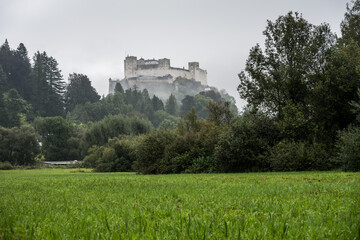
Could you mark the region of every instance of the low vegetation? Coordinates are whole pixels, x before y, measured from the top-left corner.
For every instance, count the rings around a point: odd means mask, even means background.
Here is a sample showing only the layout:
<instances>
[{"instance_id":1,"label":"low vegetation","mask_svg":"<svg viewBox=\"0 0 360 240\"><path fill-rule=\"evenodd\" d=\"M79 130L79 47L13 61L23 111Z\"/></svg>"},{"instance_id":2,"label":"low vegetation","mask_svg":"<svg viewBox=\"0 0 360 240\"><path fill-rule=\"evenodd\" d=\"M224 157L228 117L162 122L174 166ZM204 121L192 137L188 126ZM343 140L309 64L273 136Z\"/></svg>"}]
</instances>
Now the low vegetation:
<instances>
[{"instance_id":1,"label":"low vegetation","mask_svg":"<svg viewBox=\"0 0 360 240\"><path fill-rule=\"evenodd\" d=\"M43 169L41 170L22 170L0 171L0 239L7 239L225 239L356 239L360 237L360 173L330 172L272 173L152 175L139 175L132 173L94 173L87 171L76 171L69 169Z\"/></svg>"}]
</instances>

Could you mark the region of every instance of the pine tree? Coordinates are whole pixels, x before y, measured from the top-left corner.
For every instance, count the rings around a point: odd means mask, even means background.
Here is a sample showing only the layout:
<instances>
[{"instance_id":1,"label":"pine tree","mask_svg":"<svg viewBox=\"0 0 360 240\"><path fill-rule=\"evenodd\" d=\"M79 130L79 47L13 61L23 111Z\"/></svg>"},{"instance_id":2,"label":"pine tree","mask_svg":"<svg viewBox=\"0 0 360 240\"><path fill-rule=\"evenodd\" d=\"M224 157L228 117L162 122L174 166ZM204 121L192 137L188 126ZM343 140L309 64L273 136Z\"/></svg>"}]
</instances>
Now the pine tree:
<instances>
[{"instance_id":1,"label":"pine tree","mask_svg":"<svg viewBox=\"0 0 360 240\"><path fill-rule=\"evenodd\" d=\"M8 86L7 79L5 72L4 72L2 67L0 64L0 99L2 95L2 93L3 93L7 90Z\"/></svg>"},{"instance_id":2,"label":"pine tree","mask_svg":"<svg viewBox=\"0 0 360 240\"><path fill-rule=\"evenodd\" d=\"M177 101L174 95L172 94L171 94L166 102L165 108L166 112L172 115L177 116L178 114L178 106Z\"/></svg>"},{"instance_id":3,"label":"pine tree","mask_svg":"<svg viewBox=\"0 0 360 240\"><path fill-rule=\"evenodd\" d=\"M115 92L119 92L123 94L124 94L124 90L121 84L122 83L116 83L115 88Z\"/></svg>"},{"instance_id":4,"label":"pine tree","mask_svg":"<svg viewBox=\"0 0 360 240\"><path fill-rule=\"evenodd\" d=\"M74 74L70 74L68 80L69 80L69 84L67 87L65 95L65 101L66 111L72 111L78 103L79 104L86 104L84 103L89 102L91 103L99 101L100 97L96 91L91 85L91 82L87 76L82 74L72 73Z\"/></svg>"},{"instance_id":5,"label":"pine tree","mask_svg":"<svg viewBox=\"0 0 360 240\"><path fill-rule=\"evenodd\" d=\"M0 64L2 67L7 79L6 89L15 88L21 96L27 100L29 100L30 96L32 95L29 80L29 76L31 69L30 61L27 55L27 51L23 43L20 44L17 50L11 50L7 39L0 49Z\"/></svg>"},{"instance_id":6,"label":"pine tree","mask_svg":"<svg viewBox=\"0 0 360 240\"><path fill-rule=\"evenodd\" d=\"M144 89L142 92L142 100L141 113L145 114L148 118L148 119L152 120L154 112L154 110L152 102L148 92L147 89Z\"/></svg>"},{"instance_id":7,"label":"pine tree","mask_svg":"<svg viewBox=\"0 0 360 240\"><path fill-rule=\"evenodd\" d=\"M186 95L184 99L181 101L182 103L180 110L180 113L184 116L185 116L190 112L192 107L195 105L194 101L194 97L192 96Z\"/></svg>"},{"instance_id":8,"label":"pine tree","mask_svg":"<svg viewBox=\"0 0 360 240\"><path fill-rule=\"evenodd\" d=\"M33 105L36 112L41 116L54 116L63 115L64 111L64 105L63 96L65 85L61 72L58 67L57 61L52 57L47 56L46 52L41 53L37 52L34 56L33 60L34 64L32 71L32 84L34 88L33 92L34 92L31 102Z\"/></svg>"},{"instance_id":9,"label":"pine tree","mask_svg":"<svg viewBox=\"0 0 360 240\"><path fill-rule=\"evenodd\" d=\"M32 91L30 79L31 67L30 60L28 56L28 52L24 44L20 43L16 51L14 51L14 56L16 61L15 64L15 74L14 79L15 83L15 87L23 98L27 100L30 100L32 93Z\"/></svg>"},{"instance_id":10,"label":"pine tree","mask_svg":"<svg viewBox=\"0 0 360 240\"><path fill-rule=\"evenodd\" d=\"M10 47L7 39L6 38L4 43L0 48L0 50L3 51L10 52Z\"/></svg>"},{"instance_id":11,"label":"pine tree","mask_svg":"<svg viewBox=\"0 0 360 240\"><path fill-rule=\"evenodd\" d=\"M161 99L159 99L155 94L152 99L152 102L154 111L164 110L164 105Z\"/></svg>"}]
</instances>

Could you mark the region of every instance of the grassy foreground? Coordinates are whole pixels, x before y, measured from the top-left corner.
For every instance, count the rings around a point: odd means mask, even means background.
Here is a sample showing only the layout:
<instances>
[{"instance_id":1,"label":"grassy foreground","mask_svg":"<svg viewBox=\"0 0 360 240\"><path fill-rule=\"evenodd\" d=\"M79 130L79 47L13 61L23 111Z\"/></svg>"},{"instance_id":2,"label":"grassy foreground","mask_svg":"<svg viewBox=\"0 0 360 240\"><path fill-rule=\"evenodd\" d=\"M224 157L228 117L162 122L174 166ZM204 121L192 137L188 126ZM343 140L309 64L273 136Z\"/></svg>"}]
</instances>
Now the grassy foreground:
<instances>
[{"instance_id":1,"label":"grassy foreground","mask_svg":"<svg viewBox=\"0 0 360 240\"><path fill-rule=\"evenodd\" d=\"M43 169L39 170L24 170L0 171L0 239L162 239L360 239L360 173L326 172L296 173L209 174L193 175L163 175L147 176L125 173L104 173L78 172L68 169Z\"/></svg>"}]
</instances>

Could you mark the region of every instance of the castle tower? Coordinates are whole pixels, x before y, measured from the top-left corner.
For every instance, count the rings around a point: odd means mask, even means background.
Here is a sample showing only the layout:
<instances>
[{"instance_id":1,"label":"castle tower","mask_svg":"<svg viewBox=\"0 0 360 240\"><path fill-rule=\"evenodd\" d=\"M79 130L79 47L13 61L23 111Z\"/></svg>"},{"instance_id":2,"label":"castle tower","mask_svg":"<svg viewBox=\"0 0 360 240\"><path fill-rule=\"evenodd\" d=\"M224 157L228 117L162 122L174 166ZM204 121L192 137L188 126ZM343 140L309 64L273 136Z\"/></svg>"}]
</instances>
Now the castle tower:
<instances>
[{"instance_id":1,"label":"castle tower","mask_svg":"<svg viewBox=\"0 0 360 240\"><path fill-rule=\"evenodd\" d=\"M199 62L190 62L188 63L189 69L190 72L195 72L195 70L199 68Z\"/></svg>"},{"instance_id":2,"label":"castle tower","mask_svg":"<svg viewBox=\"0 0 360 240\"><path fill-rule=\"evenodd\" d=\"M164 69L170 69L170 59L165 58L163 59L159 59L159 68Z\"/></svg>"},{"instance_id":3,"label":"castle tower","mask_svg":"<svg viewBox=\"0 0 360 240\"><path fill-rule=\"evenodd\" d=\"M205 70L200 69L199 64L199 62L188 62L189 70L193 79L199 82L201 82L202 85L207 85L207 71Z\"/></svg>"},{"instance_id":4,"label":"castle tower","mask_svg":"<svg viewBox=\"0 0 360 240\"><path fill-rule=\"evenodd\" d=\"M189 62L188 64L188 68L191 74L193 79L196 79L196 70L199 69L199 63L197 62Z\"/></svg>"},{"instance_id":5,"label":"castle tower","mask_svg":"<svg viewBox=\"0 0 360 240\"><path fill-rule=\"evenodd\" d=\"M124 68L125 78L127 78L136 77L137 63L137 57L131 56L127 56L124 61Z\"/></svg>"}]
</instances>

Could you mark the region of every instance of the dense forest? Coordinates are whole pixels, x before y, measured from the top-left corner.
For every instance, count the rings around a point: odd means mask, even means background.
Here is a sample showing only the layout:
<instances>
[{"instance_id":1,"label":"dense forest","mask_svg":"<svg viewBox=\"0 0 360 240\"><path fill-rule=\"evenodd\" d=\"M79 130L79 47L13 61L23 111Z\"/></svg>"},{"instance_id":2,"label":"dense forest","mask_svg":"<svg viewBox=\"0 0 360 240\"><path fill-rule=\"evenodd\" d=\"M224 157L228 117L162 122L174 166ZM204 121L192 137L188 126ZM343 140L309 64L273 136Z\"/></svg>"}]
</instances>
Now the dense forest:
<instances>
[{"instance_id":1,"label":"dense forest","mask_svg":"<svg viewBox=\"0 0 360 240\"><path fill-rule=\"evenodd\" d=\"M232 97L215 89L201 92L193 96L188 95L179 101L172 94L165 102L156 96L149 96L147 90L128 89L124 90L120 84L116 85L115 93L100 97L85 74L71 73L66 84L56 60L45 52L36 52L31 61L25 46L21 42L16 49L11 49L7 39L0 49L0 163L2 168L36 164L40 161L83 160L84 166L92 168L96 171L136 171L144 174L221 172L276 171L294 171L338 169L360 171L360 0L348 4L341 26L341 38L332 32L328 24L314 25L305 20L301 14L291 12L272 21L268 21L264 31L265 41L263 49L258 43L251 49L244 70L239 75L238 93L248 104L239 115Z\"/></svg>"}]
</instances>

